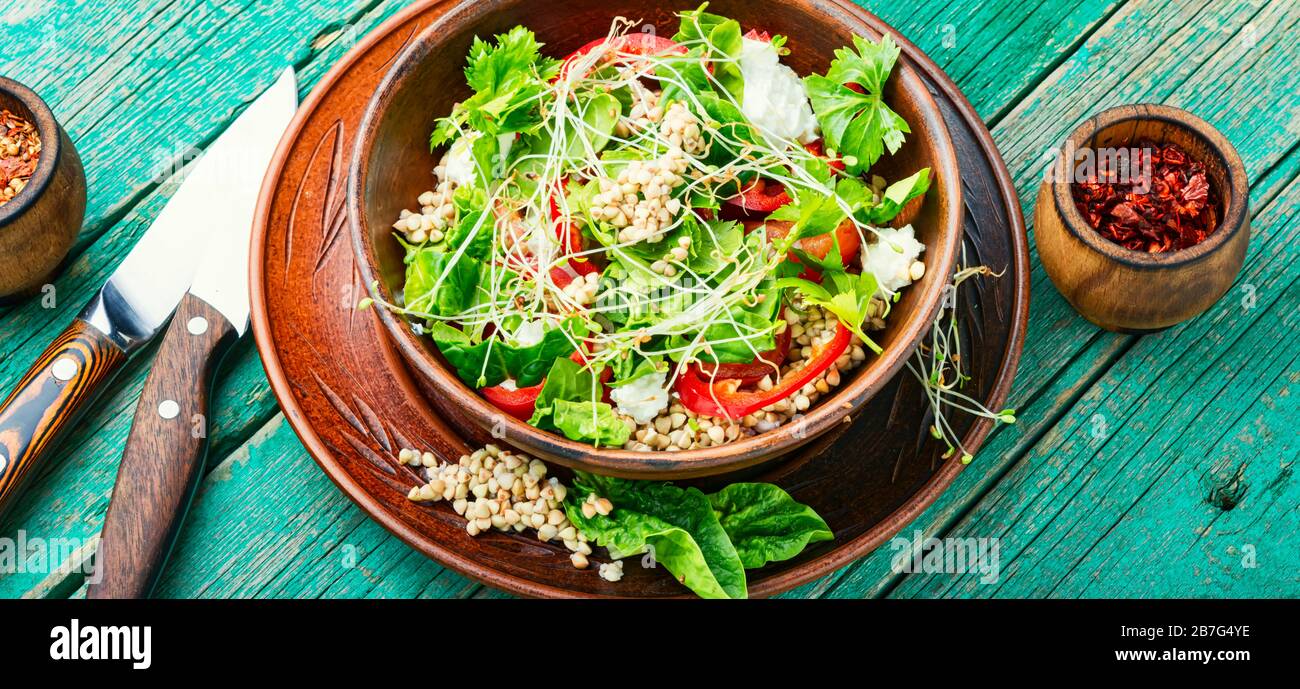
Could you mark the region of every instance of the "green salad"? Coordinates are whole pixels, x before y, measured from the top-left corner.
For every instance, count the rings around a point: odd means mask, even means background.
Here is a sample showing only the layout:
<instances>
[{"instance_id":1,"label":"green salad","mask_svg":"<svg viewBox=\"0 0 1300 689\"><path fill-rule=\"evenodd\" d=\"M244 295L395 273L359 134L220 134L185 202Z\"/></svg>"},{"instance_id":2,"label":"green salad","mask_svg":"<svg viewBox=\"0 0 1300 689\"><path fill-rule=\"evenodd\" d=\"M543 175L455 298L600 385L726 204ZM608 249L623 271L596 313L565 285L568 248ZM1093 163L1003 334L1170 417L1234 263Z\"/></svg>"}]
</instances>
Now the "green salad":
<instances>
[{"instance_id":1,"label":"green salad","mask_svg":"<svg viewBox=\"0 0 1300 689\"><path fill-rule=\"evenodd\" d=\"M885 327L898 292L924 275L923 245L899 215L921 203L931 177L927 168L895 181L871 173L874 163L902 147L910 128L882 97L900 49L887 35L878 43L859 37L838 51L825 74L798 75L781 61L801 46L701 8L682 14L672 36L649 34L622 18L568 56L552 55L525 26L472 44L464 72L472 94L438 119L430 144L439 158L433 188L418 197L419 211L403 211L393 228L406 251L406 282L398 308L418 332L431 338L461 379L503 412L533 425L597 447L676 451L727 444L786 424L829 395L857 367L880 350L870 333ZM746 564L765 558L764 551L747 549L733 537L737 557ZM642 531L668 533L666 526L646 520ZM636 541L610 540L619 549L634 549Z\"/></svg>"}]
</instances>

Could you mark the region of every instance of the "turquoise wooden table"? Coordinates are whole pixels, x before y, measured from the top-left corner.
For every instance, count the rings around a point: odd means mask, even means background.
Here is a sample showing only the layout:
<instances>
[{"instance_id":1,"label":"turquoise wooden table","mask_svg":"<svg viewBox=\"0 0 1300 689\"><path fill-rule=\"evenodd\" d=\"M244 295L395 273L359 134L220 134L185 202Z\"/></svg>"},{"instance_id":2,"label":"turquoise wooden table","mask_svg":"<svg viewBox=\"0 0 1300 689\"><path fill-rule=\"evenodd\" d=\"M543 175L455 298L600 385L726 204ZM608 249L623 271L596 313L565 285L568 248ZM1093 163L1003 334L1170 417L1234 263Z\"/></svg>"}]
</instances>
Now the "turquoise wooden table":
<instances>
[{"instance_id":1,"label":"turquoise wooden table","mask_svg":"<svg viewBox=\"0 0 1300 689\"><path fill-rule=\"evenodd\" d=\"M793 597L1050 596L1300 596L1300 480L1294 476L1300 424L1300 283L1300 4L1292 0L1221 2L1210 0L926 0L864 3L926 50L955 79L988 124L1015 179L1027 221L1048 151L1079 121L1104 107L1131 102L1164 102L1196 112L1219 129L1237 146L1250 177L1253 238L1239 281L1206 315L1160 334L1140 337L1101 332L1076 315L1050 284L1034 255L1029 335L1011 399L1021 421L997 431L970 467L905 533L999 538L1001 576L987 585L974 576L893 573L888 547L788 595ZM70 267L44 298L0 310L0 389L7 390L113 269L172 193L165 173L209 144L286 62L297 66L304 94L358 38L406 5L406 0L329 0L295 4L260 0L89 0L79 3L9 0L0 5L0 71L38 90L68 129L85 160L91 203ZM229 359L217 388L208 472L158 593L176 597L460 597L501 595L424 559L370 520L317 470L277 408L251 341L244 340ZM135 403L152 356L137 358L60 448L0 528L0 536L62 549L63 571L0 571L0 597L79 596L84 578L75 565L93 553Z\"/></svg>"}]
</instances>

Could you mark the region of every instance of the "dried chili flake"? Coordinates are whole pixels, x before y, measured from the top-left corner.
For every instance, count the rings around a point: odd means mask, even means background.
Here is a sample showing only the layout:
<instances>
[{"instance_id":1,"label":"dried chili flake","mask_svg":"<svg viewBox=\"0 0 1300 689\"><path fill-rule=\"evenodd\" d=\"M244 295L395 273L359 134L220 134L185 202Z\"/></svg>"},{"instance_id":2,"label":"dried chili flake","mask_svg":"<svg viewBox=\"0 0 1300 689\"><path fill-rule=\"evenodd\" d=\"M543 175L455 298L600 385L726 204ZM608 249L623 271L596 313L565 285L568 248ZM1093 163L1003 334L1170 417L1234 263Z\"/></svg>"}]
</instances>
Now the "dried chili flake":
<instances>
[{"instance_id":1,"label":"dried chili flake","mask_svg":"<svg viewBox=\"0 0 1300 689\"><path fill-rule=\"evenodd\" d=\"M33 123L7 110L0 110L0 206L5 205L21 191L34 173L40 157L41 143L39 135Z\"/></svg>"},{"instance_id":2,"label":"dried chili flake","mask_svg":"<svg viewBox=\"0 0 1300 689\"><path fill-rule=\"evenodd\" d=\"M1115 169L1114 157L1100 157L1095 171L1072 184L1072 193L1076 206L1089 225L1109 240L1133 250L1155 253L1184 249L1202 242L1218 227L1219 198L1203 163L1193 159L1176 144L1160 144L1144 139L1130 150L1130 169L1142 171L1140 175L1125 175L1126 170Z\"/></svg>"}]
</instances>

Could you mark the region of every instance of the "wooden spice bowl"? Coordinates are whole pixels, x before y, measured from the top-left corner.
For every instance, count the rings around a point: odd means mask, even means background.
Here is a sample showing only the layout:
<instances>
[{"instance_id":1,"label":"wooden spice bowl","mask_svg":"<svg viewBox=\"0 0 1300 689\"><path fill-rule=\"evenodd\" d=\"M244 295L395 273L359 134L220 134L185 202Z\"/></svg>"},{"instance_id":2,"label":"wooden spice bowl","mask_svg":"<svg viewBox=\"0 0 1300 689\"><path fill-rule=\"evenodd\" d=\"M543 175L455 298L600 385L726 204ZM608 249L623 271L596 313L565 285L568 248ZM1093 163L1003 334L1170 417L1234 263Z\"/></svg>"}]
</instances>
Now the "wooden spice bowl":
<instances>
[{"instance_id":1,"label":"wooden spice bowl","mask_svg":"<svg viewBox=\"0 0 1300 689\"><path fill-rule=\"evenodd\" d=\"M1242 265L1250 236L1246 172L1237 152L1222 134L1202 119L1180 109L1162 105L1138 104L1107 109L1083 123L1068 136L1059 154L1067 159L1068 167L1058 164L1041 186L1036 203L1034 236L1044 268L1058 290L1081 315L1100 327L1117 332L1146 333L1170 327L1204 312L1230 288ZM1160 144L1177 144L1193 159L1204 164L1209 181L1219 195L1218 225L1204 241L1184 249L1153 254L1126 248L1101 235L1089 225L1075 204L1071 189L1076 161L1088 151L1131 146L1144 139Z\"/></svg>"},{"instance_id":2,"label":"wooden spice bowl","mask_svg":"<svg viewBox=\"0 0 1300 689\"><path fill-rule=\"evenodd\" d=\"M80 231L86 206L86 182L82 163L71 139L55 119L49 107L30 89L8 78L0 77L0 110L7 110L33 123L40 138L41 152L36 169L24 188L0 209L0 304L10 303L28 297L55 277Z\"/></svg>"},{"instance_id":3,"label":"wooden spice bowl","mask_svg":"<svg viewBox=\"0 0 1300 689\"><path fill-rule=\"evenodd\" d=\"M504 414L459 380L429 338L415 335L405 317L378 308L380 320L440 414L454 427L504 440L528 453L568 467L628 478L682 479L725 474L780 458L849 420L901 370L931 326L953 272L962 231L962 195L955 150L943 116L909 58L902 57L886 85L884 97L912 128L905 144L896 154L883 157L871 171L895 181L928 166L933 182L921 208L909 209L908 218L925 246L926 273L893 306L888 327L877 340L885 353L868 359L837 391L808 410L800 424L786 424L767 432L722 445L676 452L640 452L621 448L599 449L533 427ZM670 35L678 22L673 13L698 7L696 0L644 1L572 0L559 13L550 5L522 0L463 0L413 39L393 64L369 104L356 137L347 200L351 231L359 270L366 284L376 284L378 298L394 303L404 280L404 255L390 228L402 208L429 186L436 160L427 143L437 117L468 96L462 68L473 37L500 34L520 23L536 33L550 55L565 55L604 33L616 15L638 19ZM786 3L756 3L745 0L714 0L708 10L737 19L743 26L788 36L792 52L783 61L800 74L825 72L837 49L851 44L855 33L877 41L882 37L847 0L802 0Z\"/></svg>"}]
</instances>

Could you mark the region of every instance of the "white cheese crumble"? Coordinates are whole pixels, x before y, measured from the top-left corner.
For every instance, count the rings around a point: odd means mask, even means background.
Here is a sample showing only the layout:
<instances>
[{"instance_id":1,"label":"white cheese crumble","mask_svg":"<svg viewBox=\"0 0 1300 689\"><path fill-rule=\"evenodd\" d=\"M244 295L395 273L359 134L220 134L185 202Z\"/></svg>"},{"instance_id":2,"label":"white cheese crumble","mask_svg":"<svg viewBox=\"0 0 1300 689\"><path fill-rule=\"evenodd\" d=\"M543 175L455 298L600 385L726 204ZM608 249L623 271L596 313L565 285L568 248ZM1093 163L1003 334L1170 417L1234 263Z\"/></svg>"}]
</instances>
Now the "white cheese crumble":
<instances>
[{"instance_id":1,"label":"white cheese crumble","mask_svg":"<svg viewBox=\"0 0 1300 689\"><path fill-rule=\"evenodd\" d=\"M444 169L443 180L451 182L456 186L474 183L475 163L471 147L474 140L482 134L475 132L471 132L453 142L441 162ZM498 137L498 144L500 160L507 160L515 141L515 134L503 134Z\"/></svg>"},{"instance_id":2,"label":"white cheese crumble","mask_svg":"<svg viewBox=\"0 0 1300 689\"><path fill-rule=\"evenodd\" d=\"M742 111L751 122L765 132L784 139L793 139L806 144L819 138L818 124L813 114L803 82L792 69L780 63L777 49L769 42L744 38L739 63L744 82Z\"/></svg>"},{"instance_id":3,"label":"white cheese crumble","mask_svg":"<svg viewBox=\"0 0 1300 689\"><path fill-rule=\"evenodd\" d=\"M862 255L862 269L875 275L879 284L876 296L886 298L912 282L911 273L911 266L925 249L924 245L916 239L913 227L910 224L901 228L878 228L878 241L863 246Z\"/></svg>"},{"instance_id":4,"label":"white cheese crumble","mask_svg":"<svg viewBox=\"0 0 1300 689\"><path fill-rule=\"evenodd\" d=\"M530 347L541 342L545 334L545 322L541 319L526 321L519 326L513 334L516 346L521 347Z\"/></svg>"},{"instance_id":5,"label":"white cheese crumble","mask_svg":"<svg viewBox=\"0 0 1300 689\"><path fill-rule=\"evenodd\" d=\"M669 405L669 394L666 383L667 373L661 370L651 374L640 377L626 384L612 389L610 396L617 406L619 412L631 417L638 425L650 422Z\"/></svg>"},{"instance_id":6,"label":"white cheese crumble","mask_svg":"<svg viewBox=\"0 0 1300 689\"><path fill-rule=\"evenodd\" d=\"M455 140L450 147L442 160L442 165L444 169L444 181L448 181L457 186L472 183L474 179L474 169L475 165L472 154L471 144L476 134L472 133Z\"/></svg>"}]
</instances>

